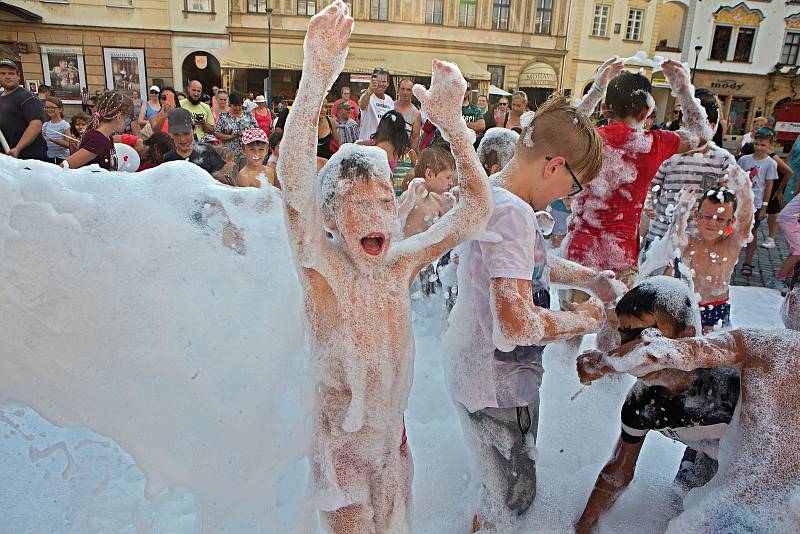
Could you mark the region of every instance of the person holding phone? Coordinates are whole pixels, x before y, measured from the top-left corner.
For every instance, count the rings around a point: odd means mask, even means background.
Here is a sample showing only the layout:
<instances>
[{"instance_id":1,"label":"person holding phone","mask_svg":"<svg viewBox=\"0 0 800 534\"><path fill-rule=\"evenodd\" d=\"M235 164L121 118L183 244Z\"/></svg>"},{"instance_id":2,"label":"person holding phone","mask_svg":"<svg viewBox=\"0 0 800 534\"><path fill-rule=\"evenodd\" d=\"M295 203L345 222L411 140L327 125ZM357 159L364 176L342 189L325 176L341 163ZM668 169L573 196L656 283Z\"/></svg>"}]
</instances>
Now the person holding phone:
<instances>
[{"instance_id":1,"label":"person holding phone","mask_svg":"<svg viewBox=\"0 0 800 534\"><path fill-rule=\"evenodd\" d=\"M202 84L197 80L191 80L187 87L187 98L180 102L180 106L190 112L193 120L195 140L202 141L206 136L206 134L213 134L215 130L215 125L211 109L209 105L202 101Z\"/></svg>"},{"instance_id":2,"label":"person holding phone","mask_svg":"<svg viewBox=\"0 0 800 534\"><path fill-rule=\"evenodd\" d=\"M361 95L359 102L359 107L362 112L362 120L359 135L359 141L365 141L371 138L376 131L378 124L383 116L388 112L394 110L394 101L391 96L385 94L389 84L389 74L387 70L381 67L374 68L369 88Z\"/></svg>"},{"instance_id":3,"label":"person holding phone","mask_svg":"<svg viewBox=\"0 0 800 534\"><path fill-rule=\"evenodd\" d=\"M159 98L161 109L156 115L151 116L149 120L152 127L153 132L160 132L158 131L168 132L168 115L171 110L177 108L176 103L177 99L175 90L170 87L166 87L161 90Z\"/></svg>"}]
</instances>

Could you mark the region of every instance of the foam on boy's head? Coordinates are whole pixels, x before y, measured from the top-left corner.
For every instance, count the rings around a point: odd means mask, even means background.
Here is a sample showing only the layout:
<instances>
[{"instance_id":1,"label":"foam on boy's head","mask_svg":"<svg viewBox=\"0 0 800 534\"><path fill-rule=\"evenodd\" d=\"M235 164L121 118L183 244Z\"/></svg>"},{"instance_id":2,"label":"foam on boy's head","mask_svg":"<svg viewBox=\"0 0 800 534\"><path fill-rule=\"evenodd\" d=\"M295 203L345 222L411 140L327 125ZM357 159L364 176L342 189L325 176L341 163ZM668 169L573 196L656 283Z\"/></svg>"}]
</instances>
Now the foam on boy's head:
<instances>
[{"instance_id":1,"label":"foam on boy's head","mask_svg":"<svg viewBox=\"0 0 800 534\"><path fill-rule=\"evenodd\" d=\"M699 201L697 209L700 210L705 202L709 202L713 204L731 204L734 213L738 204L736 196L733 191L726 188L721 188L719 189L710 189L705 192Z\"/></svg>"},{"instance_id":2,"label":"foam on boy's head","mask_svg":"<svg viewBox=\"0 0 800 534\"><path fill-rule=\"evenodd\" d=\"M688 285L679 279L666 276L654 276L646 280L626 293L618 303L615 310L618 316L634 316L640 318L648 314L667 320L679 331L683 331L688 326L693 326L696 332L700 332L700 316L696 298Z\"/></svg>"},{"instance_id":3,"label":"foam on boy's head","mask_svg":"<svg viewBox=\"0 0 800 534\"><path fill-rule=\"evenodd\" d=\"M516 154L529 161L538 158L563 156L584 184L592 180L599 172L602 162L602 140L588 117L569 104L566 98L559 93L554 93L547 101L538 108L529 124L525 123L517 145Z\"/></svg>"},{"instance_id":4,"label":"foam on boy's head","mask_svg":"<svg viewBox=\"0 0 800 534\"><path fill-rule=\"evenodd\" d=\"M505 168L514 156L516 145L519 140L519 134L511 130L504 128L495 127L487 130L484 135L478 147L477 152L480 162L488 174L494 165L498 165L501 169Z\"/></svg>"},{"instance_id":5,"label":"foam on boy's head","mask_svg":"<svg viewBox=\"0 0 800 534\"><path fill-rule=\"evenodd\" d=\"M332 216L335 211L342 193L348 189L357 179L366 182L374 179L385 180L391 185L391 175L386 154L382 149L354 144L344 144L326 163L320 171L319 176L319 193L322 211Z\"/></svg>"},{"instance_id":6,"label":"foam on boy's head","mask_svg":"<svg viewBox=\"0 0 800 534\"><path fill-rule=\"evenodd\" d=\"M624 71L612 79L608 86L604 103L606 111L612 115L614 119L621 121L628 118L639 117L641 113L651 107L652 99L652 84L644 75Z\"/></svg>"}]
</instances>

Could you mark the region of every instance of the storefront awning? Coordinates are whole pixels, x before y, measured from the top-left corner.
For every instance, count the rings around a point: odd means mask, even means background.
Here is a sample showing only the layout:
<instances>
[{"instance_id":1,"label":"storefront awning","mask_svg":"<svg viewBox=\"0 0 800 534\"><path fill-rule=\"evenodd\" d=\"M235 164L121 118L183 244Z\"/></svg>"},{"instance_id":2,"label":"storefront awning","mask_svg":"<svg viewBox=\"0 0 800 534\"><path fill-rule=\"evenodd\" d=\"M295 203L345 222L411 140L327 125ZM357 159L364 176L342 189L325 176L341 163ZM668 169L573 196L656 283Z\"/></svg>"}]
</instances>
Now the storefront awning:
<instances>
[{"instance_id":1,"label":"storefront awning","mask_svg":"<svg viewBox=\"0 0 800 534\"><path fill-rule=\"evenodd\" d=\"M558 78L554 69L548 64L539 62L530 64L523 69L519 76L519 87L556 89L558 85Z\"/></svg>"},{"instance_id":2,"label":"storefront awning","mask_svg":"<svg viewBox=\"0 0 800 534\"><path fill-rule=\"evenodd\" d=\"M389 51L377 49L360 49L351 47L345 64L344 73L371 74L375 67L384 67L393 75L417 77L429 77L431 73L431 63L434 58L456 63L467 79L483 81L491 78L490 73L465 55L446 52L431 52ZM269 66L267 43L243 42L233 41L221 54L220 63L223 68L256 68L265 69ZM272 69L302 70L303 52L301 44L272 43Z\"/></svg>"},{"instance_id":3,"label":"storefront awning","mask_svg":"<svg viewBox=\"0 0 800 534\"><path fill-rule=\"evenodd\" d=\"M490 84L489 87L489 95L498 96L511 96L511 93L508 92L502 89Z\"/></svg>"},{"instance_id":4,"label":"storefront awning","mask_svg":"<svg viewBox=\"0 0 800 534\"><path fill-rule=\"evenodd\" d=\"M234 41L221 53L220 64L222 68L254 68L265 69L269 68L269 53L267 43L255 42L242 42ZM302 45L279 43L272 43L272 69L302 70L303 56Z\"/></svg>"}]
</instances>

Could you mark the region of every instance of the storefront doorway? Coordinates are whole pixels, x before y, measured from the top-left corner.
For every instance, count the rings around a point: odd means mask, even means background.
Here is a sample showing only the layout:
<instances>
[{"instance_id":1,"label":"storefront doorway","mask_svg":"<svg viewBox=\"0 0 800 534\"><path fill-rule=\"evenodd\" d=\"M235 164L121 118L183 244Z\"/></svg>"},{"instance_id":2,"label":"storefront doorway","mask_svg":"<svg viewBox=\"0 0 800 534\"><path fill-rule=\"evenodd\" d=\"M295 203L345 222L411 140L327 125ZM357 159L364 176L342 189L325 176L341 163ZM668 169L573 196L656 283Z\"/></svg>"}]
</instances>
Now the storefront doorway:
<instances>
[{"instance_id":1,"label":"storefront doorway","mask_svg":"<svg viewBox=\"0 0 800 534\"><path fill-rule=\"evenodd\" d=\"M203 92L210 95L213 86L221 87L222 85L220 64L216 57L207 52L199 51L188 55L183 62L182 69L183 82L186 86L190 80L196 80L200 81L203 87Z\"/></svg>"},{"instance_id":2,"label":"storefront doorway","mask_svg":"<svg viewBox=\"0 0 800 534\"><path fill-rule=\"evenodd\" d=\"M728 114L728 135L742 135L748 130L749 126L747 122L749 116L751 103L751 98L739 97L732 97Z\"/></svg>"}]
</instances>

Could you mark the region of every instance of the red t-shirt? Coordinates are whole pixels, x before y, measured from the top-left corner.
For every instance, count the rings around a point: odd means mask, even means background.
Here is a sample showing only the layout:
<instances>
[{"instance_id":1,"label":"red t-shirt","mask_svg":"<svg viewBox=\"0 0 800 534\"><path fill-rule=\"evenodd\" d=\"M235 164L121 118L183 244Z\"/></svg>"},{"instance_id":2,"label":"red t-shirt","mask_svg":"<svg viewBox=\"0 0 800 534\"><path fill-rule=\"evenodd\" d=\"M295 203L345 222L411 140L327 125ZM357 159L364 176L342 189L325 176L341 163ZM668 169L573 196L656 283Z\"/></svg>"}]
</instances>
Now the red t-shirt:
<instances>
[{"instance_id":1,"label":"red t-shirt","mask_svg":"<svg viewBox=\"0 0 800 534\"><path fill-rule=\"evenodd\" d=\"M623 123L614 123L598 129L603 141L603 162L599 175L585 187L583 192L575 197L571 207L573 215L570 224L571 238L567 250L568 258L595 269L609 269L620 270L637 266L639 251L639 223L648 188L661 163L676 153L682 140L676 133L664 130L646 131L635 129Z\"/></svg>"}]
</instances>

